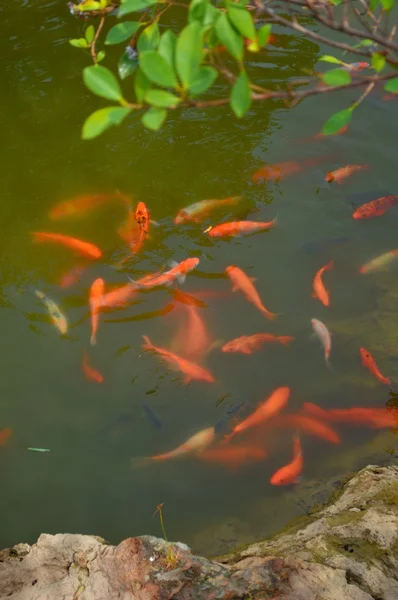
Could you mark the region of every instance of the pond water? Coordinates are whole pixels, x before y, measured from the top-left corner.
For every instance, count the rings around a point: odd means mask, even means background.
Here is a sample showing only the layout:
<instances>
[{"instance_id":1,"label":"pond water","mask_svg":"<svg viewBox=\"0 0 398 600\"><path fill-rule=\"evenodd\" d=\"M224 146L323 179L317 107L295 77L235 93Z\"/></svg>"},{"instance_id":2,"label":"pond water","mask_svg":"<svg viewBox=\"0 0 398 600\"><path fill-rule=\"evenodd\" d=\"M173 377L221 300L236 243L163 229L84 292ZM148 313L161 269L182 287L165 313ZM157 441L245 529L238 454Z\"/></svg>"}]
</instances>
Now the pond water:
<instances>
[{"instance_id":1,"label":"pond water","mask_svg":"<svg viewBox=\"0 0 398 600\"><path fill-rule=\"evenodd\" d=\"M85 116L106 103L92 96L82 84L81 69L90 62L85 53L69 46L68 39L79 36L84 25L71 17L62 2L14 2L0 8L4 32L0 40L3 69L0 119L3 132L0 257L1 402L0 428L11 427L14 435L0 451L1 497L0 547L35 540L41 532L76 532L97 534L114 543L133 535L162 533L154 511L162 501L168 538L182 540L209 554L270 534L304 511L314 490L322 490L331 478L367 464L371 456L387 463L396 459L393 433L348 425L336 425L342 444L336 445L302 434L304 470L298 486L277 487L269 484L273 472L291 460L293 429L267 429L268 460L233 471L191 458L132 470L129 459L169 451L197 432L226 418L236 405L245 401L244 417L280 385L292 388L287 412L297 412L305 400L327 408L384 407L395 394L364 370L358 352L362 345L373 353L383 374L398 381L397 270L360 277L359 265L397 246L398 211L365 222L352 219L353 206L388 193L396 195L396 102L382 102L382 91L375 91L357 112L347 134L330 139L303 141L315 135L331 112L348 106L356 92L310 99L290 111L278 102L254 105L245 119L238 122L227 108L171 114L160 133L146 132L137 116L92 142L81 142L79 135ZM184 305L175 303L168 314L161 310L173 300L165 288L141 295L137 304L101 314L97 346L90 348L89 288L94 279L102 276L108 289L164 267L170 259L178 261L197 255L200 266L190 274L182 288L187 293L210 292L200 313L214 341L262 332L296 337L290 348L270 344L251 355L223 353L216 347L204 361L217 380L213 384L195 381L187 385L155 357L141 351L142 336L147 334L155 345L169 347L184 316ZM116 232L126 215L125 206L114 202L84 218L52 222L47 215L57 202L82 194L117 190L146 203L159 227L153 227L141 253L115 269L128 250ZM247 238L211 239L202 231L215 220L207 220L200 226L173 224L177 211L197 200L242 195L242 204L216 215L221 222L234 218L268 221L279 215L275 229ZM260 84L302 74L302 69L313 69L321 50L314 44L293 36L284 36L277 46L263 53L252 68ZM60 277L80 261L61 246L32 244L31 231L56 231L94 242L104 250L104 258L91 264L74 288L60 289ZM280 315L271 323L240 293L233 294L223 270L234 263L257 280L256 286L266 306ZM324 156L319 164L281 181L254 185L251 176L262 164ZM62 307L71 325L67 337L59 336L33 290L42 290ZM326 275L332 304L328 309L310 296L315 271L333 259L335 268ZM310 340L312 318L323 320L333 333L330 370L326 367L319 341ZM342 187L324 182L326 172L349 163L368 164L370 169L351 176ZM105 379L101 385L86 380L80 367L85 349ZM29 452L28 447L49 448L47 453ZM162 427L148 417L146 406L155 414Z\"/></svg>"}]
</instances>

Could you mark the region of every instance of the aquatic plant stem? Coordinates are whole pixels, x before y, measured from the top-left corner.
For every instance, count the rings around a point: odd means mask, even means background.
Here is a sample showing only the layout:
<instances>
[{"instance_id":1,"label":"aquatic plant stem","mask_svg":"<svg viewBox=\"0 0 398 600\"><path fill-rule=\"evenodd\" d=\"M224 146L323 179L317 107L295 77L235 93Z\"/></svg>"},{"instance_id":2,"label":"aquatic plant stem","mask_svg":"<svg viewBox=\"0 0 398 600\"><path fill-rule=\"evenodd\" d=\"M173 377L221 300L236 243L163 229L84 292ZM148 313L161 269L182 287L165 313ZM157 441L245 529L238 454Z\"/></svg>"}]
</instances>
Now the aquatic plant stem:
<instances>
[{"instance_id":1,"label":"aquatic plant stem","mask_svg":"<svg viewBox=\"0 0 398 600\"><path fill-rule=\"evenodd\" d=\"M105 23L105 16L102 16L100 20L99 24L94 37L90 45L90 50L92 58L94 63L97 64L98 60L97 61L96 44L103 27Z\"/></svg>"}]
</instances>

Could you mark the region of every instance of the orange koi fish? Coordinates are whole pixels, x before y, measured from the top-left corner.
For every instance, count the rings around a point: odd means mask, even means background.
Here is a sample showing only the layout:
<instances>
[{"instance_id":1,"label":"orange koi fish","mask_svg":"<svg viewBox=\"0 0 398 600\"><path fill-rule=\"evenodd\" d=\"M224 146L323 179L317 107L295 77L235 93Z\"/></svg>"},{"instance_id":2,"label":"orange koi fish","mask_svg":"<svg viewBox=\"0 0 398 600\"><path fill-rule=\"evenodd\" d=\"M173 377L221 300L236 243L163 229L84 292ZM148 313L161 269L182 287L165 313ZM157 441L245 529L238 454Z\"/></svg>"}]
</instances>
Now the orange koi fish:
<instances>
[{"instance_id":1,"label":"orange koi fish","mask_svg":"<svg viewBox=\"0 0 398 600\"><path fill-rule=\"evenodd\" d=\"M195 306L189 305L185 307L188 312L188 317L185 341L184 355L188 358L195 361L202 359L209 350L212 344L210 336L205 324L198 310Z\"/></svg>"},{"instance_id":2,"label":"orange koi fish","mask_svg":"<svg viewBox=\"0 0 398 600\"><path fill-rule=\"evenodd\" d=\"M102 299L104 294L105 288L104 280L101 278L97 278L92 284L90 290L90 299L89 299L91 315L91 323L92 333L90 341L91 345L96 345L96 336L98 328L100 308L102 304Z\"/></svg>"},{"instance_id":3,"label":"orange koi fish","mask_svg":"<svg viewBox=\"0 0 398 600\"><path fill-rule=\"evenodd\" d=\"M126 203L126 198L119 191L112 194L104 194L102 193L81 195L66 201L62 201L51 209L49 213L50 220L60 220L69 217L75 217L86 214L92 211L96 208L114 199L121 199Z\"/></svg>"},{"instance_id":4,"label":"orange koi fish","mask_svg":"<svg viewBox=\"0 0 398 600\"><path fill-rule=\"evenodd\" d=\"M202 300L191 294L182 291L177 288L175 288L172 292L174 300L183 304L190 306L194 306L203 308L207 308L207 304Z\"/></svg>"},{"instance_id":5,"label":"orange koi fish","mask_svg":"<svg viewBox=\"0 0 398 600\"><path fill-rule=\"evenodd\" d=\"M216 381L210 372L199 365L186 359L181 357L174 353L164 348L154 346L147 336L143 336L144 341L145 343L141 346L145 350L151 350L161 356L171 367L171 368L180 370L184 375L184 383L187 384L193 380L203 380L211 383Z\"/></svg>"},{"instance_id":6,"label":"orange koi fish","mask_svg":"<svg viewBox=\"0 0 398 600\"><path fill-rule=\"evenodd\" d=\"M261 167L253 174L252 179L256 184L266 180L279 180L282 178L296 174L305 168L309 168L324 161L326 157L315 157L299 161L288 161Z\"/></svg>"},{"instance_id":7,"label":"orange koi fish","mask_svg":"<svg viewBox=\"0 0 398 600\"><path fill-rule=\"evenodd\" d=\"M228 441L235 435L255 426L262 424L276 416L287 404L290 394L290 389L287 387L279 387L265 400L259 404L258 408L245 419L236 425L232 431L224 440L224 442Z\"/></svg>"},{"instance_id":8,"label":"orange koi fish","mask_svg":"<svg viewBox=\"0 0 398 600\"><path fill-rule=\"evenodd\" d=\"M195 203L181 210L176 216L174 222L177 224L181 224L190 221L197 223L201 222L206 217L213 211L221 207L235 205L242 199L241 195L236 197L230 197L225 199L203 200Z\"/></svg>"},{"instance_id":9,"label":"orange koi fish","mask_svg":"<svg viewBox=\"0 0 398 600\"><path fill-rule=\"evenodd\" d=\"M46 242L52 242L61 244L81 254L90 258L96 259L102 257L102 251L98 247L91 243L87 242L68 236L62 234L42 232L32 232L32 234L34 241L43 243Z\"/></svg>"},{"instance_id":10,"label":"orange koi fish","mask_svg":"<svg viewBox=\"0 0 398 600\"><path fill-rule=\"evenodd\" d=\"M303 467L303 459L300 440L298 436L296 435L293 440L293 445L294 449L293 456L293 460L287 465L281 468L271 477L270 482L273 485L287 485L297 483L299 475L301 474Z\"/></svg>"},{"instance_id":11,"label":"orange koi fish","mask_svg":"<svg viewBox=\"0 0 398 600\"><path fill-rule=\"evenodd\" d=\"M360 267L360 273L364 274L370 272L377 271L386 270L391 263L396 261L398 257L398 249L394 249L375 258Z\"/></svg>"},{"instance_id":12,"label":"orange koi fish","mask_svg":"<svg viewBox=\"0 0 398 600\"><path fill-rule=\"evenodd\" d=\"M0 446L4 446L7 443L13 432L11 428L5 428L7 429L0 430Z\"/></svg>"},{"instance_id":13,"label":"orange koi fish","mask_svg":"<svg viewBox=\"0 0 398 600\"><path fill-rule=\"evenodd\" d=\"M267 456L267 452L263 449L258 448L254 446L244 445L238 446L220 446L204 450L198 455L199 459L206 462L219 463L230 468L238 468L246 464L264 460Z\"/></svg>"},{"instance_id":14,"label":"orange koi fish","mask_svg":"<svg viewBox=\"0 0 398 600\"><path fill-rule=\"evenodd\" d=\"M77 265L70 270L62 276L59 283L60 287L65 289L70 287L76 284L80 279L82 275L88 267L81 265Z\"/></svg>"},{"instance_id":15,"label":"orange koi fish","mask_svg":"<svg viewBox=\"0 0 398 600\"><path fill-rule=\"evenodd\" d=\"M331 172L327 173L326 178L325 176L325 181L330 182L334 182L341 184L347 178L353 174L353 173L369 169L368 165L348 165Z\"/></svg>"},{"instance_id":16,"label":"orange koi fish","mask_svg":"<svg viewBox=\"0 0 398 600\"><path fill-rule=\"evenodd\" d=\"M84 374L88 380L93 381L99 383L103 383L104 379L103 375L89 364L88 356L86 352L84 352L83 356L82 365L82 369Z\"/></svg>"},{"instance_id":17,"label":"orange koi fish","mask_svg":"<svg viewBox=\"0 0 398 600\"><path fill-rule=\"evenodd\" d=\"M339 444L341 440L335 431L325 423L317 418L313 415L308 415L299 413L301 414L290 414L277 417L273 422L276 426L294 428L305 432L306 433L335 444Z\"/></svg>"},{"instance_id":18,"label":"orange koi fish","mask_svg":"<svg viewBox=\"0 0 398 600\"><path fill-rule=\"evenodd\" d=\"M319 339L324 349L324 354L326 363L329 368L330 366L329 359L331 351L332 344L331 343L331 335L325 324L319 320L315 319L311 319L312 326L315 334Z\"/></svg>"},{"instance_id":19,"label":"orange koi fish","mask_svg":"<svg viewBox=\"0 0 398 600\"><path fill-rule=\"evenodd\" d=\"M324 272L332 269L333 265L333 261L330 261L329 263L317 271L313 281L313 291L314 289L313 297L319 299L322 304L327 307L329 306L330 302L329 296L329 292L325 288L322 280L322 276Z\"/></svg>"},{"instance_id":20,"label":"orange koi fish","mask_svg":"<svg viewBox=\"0 0 398 600\"><path fill-rule=\"evenodd\" d=\"M143 464L153 461L164 461L177 458L180 458L188 454L199 454L208 446L213 442L215 435L215 431L214 426L203 430L190 437L182 444L176 448L168 452L143 459L142 465ZM135 459L133 459L133 464L135 463Z\"/></svg>"},{"instance_id":21,"label":"orange koi fish","mask_svg":"<svg viewBox=\"0 0 398 600\"><path fill-rule=\"evenodd\" d=\"M139 291L135 283L129 283L122 286L120 286L103 295L101 305L106 308L119 307L123 307L128 305L132 301ZM147 275L137 281L140 284L150 280L154 277L160 274L160 272L156 273Z\"/></svg>"},{"instance_id":22,"label":"orange koi fish","mask_svg":"<svg viewBox=\"0 0 398 600\"><path fill-rule=\"evenodd\" d=\"M387 385L391 385L391 381L387 378L383 376L377 366L376 362L371 354L365 348L361 347L360 352L362 360L362 364L381 382Z\"/></svg>"},{"instance_id":23,"label":"orange koi fish","mask_svg":"<svg viewBox=\"0 0 398 600\"><path fill-rule=\"evenodd\" d=\"M356 209L352 216L356 220L369 218L379 216L385 214L389 209L393 207L398 206L398 196L386 196L369 202L362 205Z\"/></svg>"},{"instance_id":24,"label":"orange koi fish","mask_svg":"<svg viewBox=\"0 0 398 600\"><path fill-rule=\"evenodd\" d=\"M204 233L208 233L210 237L224 237L231 236L236 237L242 235L247 235L271 229L276 225L277 217L271 221L267 222L241 221L224 223L216 226L211 226L204 231Z\"/></svg>"},{"instance_id":25,"label":"orange koi fish","mask_svg":"<svg viewBox=\"0 0 398 600\"><path fill-rule=\"evenodd\" d=\"M289 336L276 336L272 334L264 333L260 333L249 336L242 336L230 341L223 345L222 350L224 352L240 352L246 354L251 354L256 350L257 350L265 343L278 343L287 346L296 338Z\"/></svg>"},{"instance_id":26,"label":"orange koi fish","mask_svg":"<svg viewBox=\"0 0 398 600\"><path fill-rule=\"evenodd\" d=\"M239 290L242 291L248 301L252 303L260 312L262 312L267 319L272 320L276 318L277 314L269 311L262 303L259 295L253 283L257 279L253 278L250 278L239 268L233 265L227 267L225 271L233 283L233 287L232 291L234 292Z\"/></svg>"},{"instance_id":27,"label":"orange koi fish","mask_svg":"<svg viewBox=\"0 0 398 600\"><path fill-rule=\"evenodd\" d=\"M181 285L185 280L187 274L199 265L199 258L189 258L184 260L180 263L172 262L173 266L169 271L159 274L154 274L152 278L148 278L146 281L137 281L131 280L137 287L137 289L152 289L163 285L170 286L177 280Z\"/></svg>"},{"instance_id":28,"label":"orange koi fish","mask_svg":"<svg viewBox=\"0 0 398 600\"><path fill-rule=\"evenodd\" d=\"M328 421L339 422L347 422L359 425L368 426L377 429L395 427L398 425L398 419L394 412L383 408L371 408L355 407L344 409L330 409L326 410L312 403L303 403L302 410L305 412Z\"/></svg>"},{"instance_id":29,"label":"orange koi fish","mask_svg":"<svg viewBox=\"0 0 398 600\"><path fill-rule=\"evenodd\" d=\"M149 209L146 206L144 202L139 202L136 208L135 212L134 217L136 221L139 225L141 230L145 236L148 234L149 228L149 223L151 216Z\"/></svg>"}]
</instances>

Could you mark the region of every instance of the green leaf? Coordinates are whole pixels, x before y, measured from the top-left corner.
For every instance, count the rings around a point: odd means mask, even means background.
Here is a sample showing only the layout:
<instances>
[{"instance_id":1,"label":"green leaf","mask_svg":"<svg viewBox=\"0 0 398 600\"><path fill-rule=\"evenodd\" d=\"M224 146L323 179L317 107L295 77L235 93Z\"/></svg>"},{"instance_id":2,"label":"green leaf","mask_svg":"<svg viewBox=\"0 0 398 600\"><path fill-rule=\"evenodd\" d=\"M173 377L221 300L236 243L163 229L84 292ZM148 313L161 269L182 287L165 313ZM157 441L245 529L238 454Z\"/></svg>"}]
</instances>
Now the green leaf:
<instances>
[{"instance_id":1,"label":"green leaf","mask_svg":"<svg viewBox=\"0 0 398 600\"><path fill-rule=\"evenodd\" d=\"M395 0L380 0L383 7L385 11L389 11L393 8L395 1Z\"/></svg>"},{"instance_id":2,"label":"green leaf","mask_svg":"<svg viewBox=\"0 0 398 600\"><path fill-rule=\"evenodd\" d=\"M209 3L209 0L191 0L189 7L188 16L188 23L193 23L191 22L197 21L202 24L205 16L207 7Z\"/></svg>"},{"instance_id":3,"label":"green leaf","mask_svg":"<svg viewBox=\"0 0 398 600\"><path fill-rule=\"evenodd\" d=\"M137 45L137 49L139 53L141 53L150 50L154 50L158 47L160 39L159 27L157 22L153 22L147 27L143 30L139 37Z\"/></svg>"},{"instance_id":4,"label":"green leaf","mask_svg":"<svg viewBox=\"0 0 398 600\"><path fill-rule=\"evenodd\" d=\"M120 17L130 13L142 10L156 4L158 0L123 0L119 8L118 15Z\"/></svg>"},{"instance_id":5,"label":"green leaf","mask_svg":"<svg viewBox=\"0 0 398 600\"><path fill-rule=\"evenodd\" d=\"M151 82L147 78L139 67L136 72L134 83L134 87L136 98L138 103L142 103L144 100L146 94L152 86Z\"/></svg>"},{"instance_id":6,"label":"green leaf","mask_svg":"<svg viewBox=\"0 0 398 600\"><path fill-rule=\"evenodd\" d=\"M343 0L329 0L331 4L334 4L332 5L337 6L341 4Z\"/></svg>"},{"instance_id":7,"label":"green leaf","mask_svg":"<svg viewBox=\"0 0 398 600\"><path fill-rule=\"evenodd\" d=\"M78 6L79 13L80 12L88 12L92 11L101 10L101 6L100 2L96 1L86 1L85 3Z\"/></svg>"},{"instance_id":8,"label":"green leaf","mask_svg":"<svg viewBox=\"0 0 398 600\"><path fill-rule=\"evenodd\" d=\"M359 46L369 47L373 45L375 43L370 39L364 39L360 41L358 45Z\"/></svg>"},{"instance_id":9,"label":"green leaf","mask_svg":"<svg viewBox=\"0 0 398 600\"><path fill-rule=\"evenodd\" d=\"M114 74L108 69L102 66L97 65L94 65L83 68L83 79L85 84L94 94L107 99L116 101L121 103L125 103L119 83Z\"/></svg>"},{"instance_id":10,"label":"green leaf","mask_svg":"<svg viewBox=\"0 0 398 600\"><path fill-rule=\"evenodd\" d=\"M271 33L272 26L270 24L266 24L259 29L257 33L258 39L258 43L260 47L263 47L267 44L270 37Z\"/></svg>"},{"instance_id":11,"label":"green leaf","mask_svg":"<svg viewBox=\"0 0 398 600\"><path fill-rule=\"evenodd\" d=\"M189 88L189 92L190 96L196 96L201 94L209 89L217 78L218 74L217 70L212 67L208 66L202 66L199 70L196 78L191 84Z\"/></svg>"},{"instance_id":12,"label":"green leaf","mask_svg":"<svg viewBox=\"0 0 398 600\"><path fill-rule=\"evenodd\" d=\"M230 102L232 109L237 117L240 118L246 114L250 107L252 99L251 98L251 93L249 85L249 79L244 71L242 72L234 84L231 91Z\"/></svg>"},{"instance_id":13,"label":"green leaf","mask_svg":"<svg viewBox=\"0 0 398 600\"><path fill-rule=\"evenodd\" d=\"M384 68L386 63L386 59L383 55L378 53L374 53L373 55L372 53L371 63L372 67L377 71L375 72L381 72Z\"/></svg>"},{"instance_id":14,"label":"green leaf","mask_svg":"<svg viewBox=\"0 0 398 600\"><path fill-rule=\"evenodd\" d=\"M107 107L96 111L87 118L83 126L82 133L82 139L87 140L96 137L111 126L120 125L124 119L131 111L131 109L127 107Z\"/></svg>"},{"instance_id":15,"label":"green leaf","mask_svg":"<svg viewBox=\"0 0 398 600\"><path fill-rule=\"evenodd\" d=\"M105 42L106 45L113 45L118 44L132 37L141 26L141 23L134 21L125 21L118 24L111 28L108 33Z\"/></svg>"},{"instance_id":16,"label":"green leaf","mask_svg":"<svg viewBox=\"0 0 398 600\"><path fill-rule=\"evenodd\" d=\"M388 81L384 87L384 89L388 92L394 93L398 93L398 77L396 77Z\"/></svg>"},{"instance_id":17,"label":"green leaf","mask_svg":"<svg viewBox=\"0 0 398 600\"><path fill-rule=\"evenodd\" d=\"M323 81L328 85L332 86L336 86L345 85L351 82L351 75L346 70L342 69L333 69L323 74L322 77Z\"/></svg>"},{"instance_id":18,"label":"green leaf","mask_svg":"<svg viewBox=\"0 0 398 600\"><path fill-rule=\"evenodd\" d=\"M176 65L177 71L184 88L185 89L189 88L192 82L196 79L202 58L203 49L202 42L201 27L198 22L193 22L184 28L177 39L176 50Z\"/></svg>"},{"instance_id":19,"label":"green leaf","mask_svg":"<svg viewBox=\"0 0 398 600\"><path fill-rule=\"evenodd\" d=\"M243 41L242 37L231 25L226 14L222 14L216 22L215 27L216 33L218 38L222 44L226 46L231 55L238 61L242 61L243 55Z\"/></svg>"},{"instance_id":20,"label":"green leaf","mask_svg":"<svg viewBox=\"0 0 398 600\"><path fill-rule=\"evenodd\" d=\"M162 126L167 116L167 109L161 108L151 107L143 116L141 120L145 127L153 131L158 131Z\"/></svg>"},{"instance_id":21,"label":"green leaf","mask_svg":"<svg viewBox=\"0 0 398 600\"><path fill-rule=\"evenodd\" d=\"M173 94L163 90L149 89L145 96L145 101L149 104L151 104L156 107L163 108L176 107L181 101L181 99Z\"/></svg>"},{"instance_id":22,"label":"green leaf","mask_svg":"<svg viewBox=\"0 0 398 600\"><path fill-rule=\"evenodd\" d=\"M170 87L175 88L179 85L173 69L164 58L154 51L142 52L140 56L140 68L149 80L158 85L164 87Z\"/></svg>"},{"instance_id":23,"label":"green leaf","mask_svg":"<svg viewBox=\"0 0 398 600\"><path fill-rule=\"evenodd\" d=\"M353 108L348 108L335 113L327 120L323 126L322 131L322 135L333 135L340 131L341 129L349 124L352 116Z\"/></svg>"},{"instance_id":24,"label":"green leaf","mask_svg":"<svg viewBox=\"0 0 398 600\"><path fill-rule=\"evenodd\" d=\"M99 53L98 51L97 58L97 63L102 61L104 59L106 55L104 51L100 51Z\"/></svg>"},{"instance_id":25,"label":"green leaf","mask_svg":"<svg viewBox=\"0 0 398 600\"><path fill-rule=\"evenodd\" d=\"M333 56L329 55L323 55L317 60L321 61L334 64L344 65L344 62Z\"/></svg>"},{"instance_id":26,"label":"green leaf","mask_svg":"<svg viewBox=\"0 0 398 600\"><path fill-rule=\"evenodd\" d=\"M250 40L256 39L256 33L254 25L252 18L250 14L246 9L235 4L227 3L227 12L229 20L235 28L241 35Z\"/></svg>"},{"instance_id":27,"label":"green leaf","mask_svg":"<svg viewBox=\"0 0 398 600\"><path fill-rule=\"evenodd\" d=\"M86 28L85 33L85 38L89 45L93 41L95 34L95 29L93 25L90 25Z\"/></svg>"},{"instance_id":28,"label":"green leaf","mask_svg":"<svg viewBox=\"0 0 398 600\"><path fill-rule=\"evenodd\" d=\"M370 0L369 7L371 11L374 11L377 6L378 5L380 0Z\"/></svg>"},{"instance_id":29,"label":"green leaf","mask_svg":"<svg viewBox=\"0 0 398 600\"><path fill-rule=\"evenodd\" d=\"M134 72L138 65L138 60L136 56L132 52L132 48L126 50L121 56L118 63L118 71L119 77L123 80L130 76Z\"/></svg>"},{"instance_id":30,"label":"green leaf","mask_svg":"<svg viewBox=\"0 0 398 600\"><path fill-rule=\"evenodd\" d=\"M219 17L220 13L214 5L209 2L206 8L206 9L202 24L203 28L206 29L213 25Z\"/></svg>"},{"instance_id":31,"label":"green leaf","mask_svg":"<svg viewBox=\"0 0 398 600\"><path fill-rule=\"evenodd\" d=\"M162 35L159 42L158 51L159 55L163 58L174 71L175 58L177 38L176 34L171 30L166 30Z\"/></svg>"},{"instance_id":32,"label":"green leaf","mask_svg":"<svg viewBox=\"0 0 398 600\"><path fill-rule=\"evenodd\" d=\"M73 39L69 40L70 45L74 47L81 48L88 48L89 45L85 38L80 38L78 39Z\"/></svg>"}]
</instances>

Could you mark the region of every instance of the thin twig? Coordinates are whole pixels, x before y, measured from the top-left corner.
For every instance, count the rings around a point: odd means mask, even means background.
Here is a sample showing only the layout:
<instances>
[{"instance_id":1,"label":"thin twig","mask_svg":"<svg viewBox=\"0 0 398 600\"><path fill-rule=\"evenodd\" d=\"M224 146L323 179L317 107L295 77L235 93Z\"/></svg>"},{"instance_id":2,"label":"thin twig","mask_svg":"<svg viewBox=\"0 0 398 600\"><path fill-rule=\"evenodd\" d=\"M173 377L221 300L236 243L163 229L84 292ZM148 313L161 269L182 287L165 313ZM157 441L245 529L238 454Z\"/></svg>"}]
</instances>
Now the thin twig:
<instances>
[{"instance_id":1,"label":"thin twig","mask_svg":"<svg viewBox=\"0 0 398 600\"><path fill-rule=\"evenodd\" d=\"M93 60L96 65L98 61L97 59L96 48L96 43L98 39L105 22L105 16L102 16L100 20L99 24L94 37L91 43L90 48L91 55Z\"/></svg>"}]
</instances>

